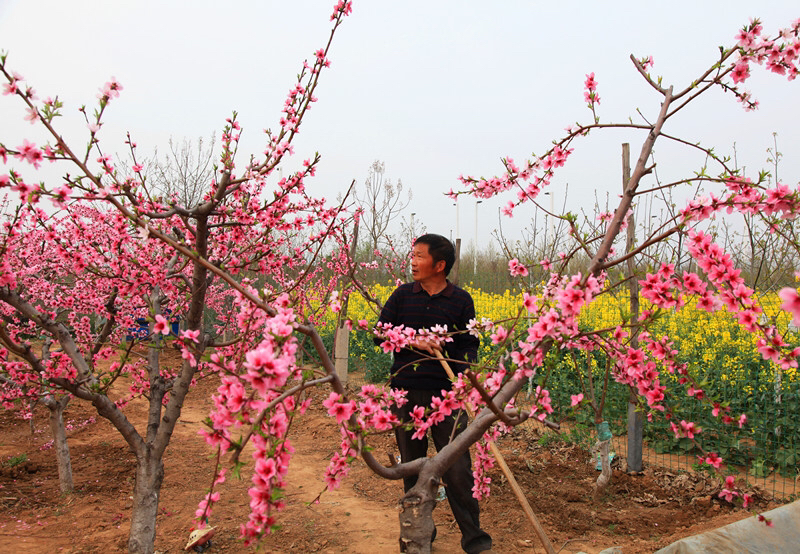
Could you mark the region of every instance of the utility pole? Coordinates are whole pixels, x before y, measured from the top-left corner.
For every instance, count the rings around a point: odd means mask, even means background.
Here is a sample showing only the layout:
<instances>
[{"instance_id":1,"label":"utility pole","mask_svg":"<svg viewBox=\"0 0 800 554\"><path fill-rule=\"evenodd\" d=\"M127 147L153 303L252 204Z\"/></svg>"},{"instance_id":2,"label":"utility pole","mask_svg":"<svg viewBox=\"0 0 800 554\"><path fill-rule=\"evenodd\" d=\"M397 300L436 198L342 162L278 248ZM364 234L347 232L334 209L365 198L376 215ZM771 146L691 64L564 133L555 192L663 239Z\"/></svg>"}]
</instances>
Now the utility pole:
<instances>
[{"instance_id":1,"label":"utility pole","mask_svg":"<svg viewBox=\"0 0 800 554\"><path fill-rule=\"evenodd\" d=\"M456 203L455 201L454 205L456 209L456 240L460 240L461 239L460 230L460 219L458 201L456 198Z\"/></svg>"},{"instance_id":2,"label":"utility pole","mask_svg":"<svg viewBox=\"0 0 800 554\"><path fill-rule=\"evenodd\" d=\"M478 206L483 200L477 200L475 204L475 237L474 248L473 279L477 274L478 245Z\"/></svg>"}]
</instances>

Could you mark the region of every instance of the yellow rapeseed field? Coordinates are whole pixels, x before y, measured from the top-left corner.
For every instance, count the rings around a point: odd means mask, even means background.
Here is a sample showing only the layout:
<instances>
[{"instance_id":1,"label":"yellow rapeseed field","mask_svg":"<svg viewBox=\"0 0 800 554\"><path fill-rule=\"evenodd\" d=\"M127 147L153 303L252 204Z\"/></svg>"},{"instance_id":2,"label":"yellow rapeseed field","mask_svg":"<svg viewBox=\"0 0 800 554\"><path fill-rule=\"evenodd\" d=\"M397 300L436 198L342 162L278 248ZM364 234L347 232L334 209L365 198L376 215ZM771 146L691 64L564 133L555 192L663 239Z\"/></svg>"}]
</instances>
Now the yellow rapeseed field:
<instances>
[{"instance_id":1,"label":"yellow rapeseed field","mask_svg":"<svg viewBox=\"0 0 800 554\"><path fill-rule=\"evenodd\" d=\"M680 360L689 364L690 372L696 376L722 381L737 386L745 393L753 392L753 370L758 372L756 382L773 383L776 368L773 364L764 362L756 349L757 337L740 327L732 315L723 310L712 313L699 309L690 301L682 309L662 314L651 327L651 334L656 337L667 335L674 341ZM522 304L522 294L507 290L499 295L468 286L464 286L474 299L477 317L498 321L518 318ZM629 314L628 297L623 295L602 294L583 310L580 316L581 327L585 329L613 328L621 322L623 314ZM790 315L780 309L780 301L775 293L760 295L759 301L764 311L764 318L775 322L779 329L786 329L790 320ZM359 294L350 295L347 316L355 320L365 319L372 324L377 318L377 312ZM365 359L364 350L377 350L367 333L356 333L365 337L355 338L357 345L351 345L351 355ZM370 293L384 302L394 289L394 285L373 285ZM797 369L783 371L782 382L789 383L798 380ZM329 313L323 331L332 330L337 314ZM483 341L481 355L488 355L491 351L490 341ZM570 358L564 358L562 363L572 366ZM647 302L642 301L642 310L650 308Z\"/></svg>"}]
</instances>

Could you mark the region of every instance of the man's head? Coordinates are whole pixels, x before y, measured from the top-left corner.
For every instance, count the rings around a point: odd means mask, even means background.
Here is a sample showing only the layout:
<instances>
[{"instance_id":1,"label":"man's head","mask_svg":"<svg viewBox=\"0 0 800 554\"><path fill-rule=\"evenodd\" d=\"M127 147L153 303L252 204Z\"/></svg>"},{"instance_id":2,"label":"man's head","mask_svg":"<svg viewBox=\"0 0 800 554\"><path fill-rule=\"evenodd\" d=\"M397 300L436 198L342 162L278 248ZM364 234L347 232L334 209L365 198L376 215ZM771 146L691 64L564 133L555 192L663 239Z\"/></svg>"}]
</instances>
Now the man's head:
<instances>
[{"instance_id":1,"label":"man's head","mask_svg":"<svg viewBox=\"0 0 800 554\"><path fill-rule=\"evenodd\" d=\"M446 237L436 234L426 234L417 238L414 244L415 256L422 253L429 255L432 259L432 269L437 272L443 270L445 276L449 275L451 269L455 262L455 249L452 243ZM415 263L412 260L412 272ZM443 266L439 263L443 261ZM416 276L414 280L418 280Z\"/></svg>"}]
</instances>

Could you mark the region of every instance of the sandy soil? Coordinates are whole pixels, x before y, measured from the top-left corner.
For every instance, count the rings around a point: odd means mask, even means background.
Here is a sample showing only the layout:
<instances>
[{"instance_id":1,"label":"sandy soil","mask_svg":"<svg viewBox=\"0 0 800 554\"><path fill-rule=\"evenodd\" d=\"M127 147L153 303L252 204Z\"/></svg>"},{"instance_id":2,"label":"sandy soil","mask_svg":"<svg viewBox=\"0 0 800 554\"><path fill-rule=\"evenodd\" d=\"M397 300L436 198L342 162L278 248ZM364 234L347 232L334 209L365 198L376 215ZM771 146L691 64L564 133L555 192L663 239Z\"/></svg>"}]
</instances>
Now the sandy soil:
<instances>
[{"instance_id":1,"label":"sandy soil","mask_svg":"<svg viewBox=\"0 0 800 554\"><path fill-rule=\"evenodd\" d=\"M693 474L669 473L654 467L634 476L615 470L608 494L593 499L591 483L598 477L586 451L559 441L537 441L543 431L531 422L501 440L499 446L555 547L562 552L595 552L616 545L626 553L651 552L679 538L714 528L751 515L714 498L719 486ZM94 414L90 405L73 400L67 410L67 419L78 426L69 436L76 491L72 495L60 496L53 450L41 447L51 439L44 409L37 410L33 435L28 422L0 411L0 552L32 553L51 552L89 553L125 550L129 525L134 460L123 440L108 422L99 418L93 423L80 425ZM402 484L377 478L359 460L340 490L323 493L318 504L312 502L325 487L321 475L339 440L339 434L318 400L290 434L297 453L291 462L286 511L280 515L281 529L263 540L262 552L398 552L398 527L396 503L402 491ZM165 459L166 473L159 509L156 549L161 552L180 552L186 543L195 508L210 484L212 468L211 451L197 434L210 408L209 394L217 387L214 378L201 382L188 399ZM482 503L482 525L494 538L496 552L544 552L499 469L493 473L493 495ZM249 552L238 539L238 527L248 514L247 480L230 479L221 487L222 498L210 522L218 528L211 552ZM459 552L460 535L445 501L434 511L438 532L433 552ZM382 459L392 450L393 439L387 436L376 439L374 448ZM144 402L134 402L130 407L133 421L144 419ZM759 494L759 511L774 506Z\"/></svg>"}]
</instances>

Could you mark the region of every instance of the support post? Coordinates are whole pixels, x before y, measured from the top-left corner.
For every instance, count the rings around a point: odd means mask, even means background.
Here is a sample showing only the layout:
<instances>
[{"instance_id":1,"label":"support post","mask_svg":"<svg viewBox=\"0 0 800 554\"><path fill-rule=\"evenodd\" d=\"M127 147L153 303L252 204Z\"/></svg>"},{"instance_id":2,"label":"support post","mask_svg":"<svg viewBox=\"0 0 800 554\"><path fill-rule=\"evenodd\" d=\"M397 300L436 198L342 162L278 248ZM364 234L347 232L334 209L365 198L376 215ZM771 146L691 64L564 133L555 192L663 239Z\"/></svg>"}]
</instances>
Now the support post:
<instances>
[{"instance_id":1,"label":"support post","mask_svg":"<svg viewBox=\"0 0 800 554\"><path fill-rule=\"evenodd\" d=\"M337 375L343 385L347 385L348 379L349 341L350 330L344 326L344 321L347 316L349 305L349 294L344 294L342 301L342 309L338 318L339 322L334 335L334 367ZM352 243L350 250L350 260L354 262L356 257L359 231L359 223L357 220L354 227ZM412 229L413 227L413 214L412 215Z\"/></svg>"},{"instance_id":2,"label":"support post","mask_svg":"<svg viewBox=\"0 0 800 554\"><path fill-rule=\"evenodd\" d=\"M335 334L334 357L334 364L336 373L343 385L347 385L348 379L349 341L350 330L343 326L337 329Z\"/></svg>"},{"instance_id":3,"label":"support post","mask_svg":"<svg viewBox=\"0 0 800 554\"><path fill-rule=\"evenodd\" d=\"M627 431L627 472L640 472L643 468L643 432L644 418L642 412L636 410L637 404L637 394L631 389L629 393ZM635 276L635 266L633 258L629 258L627 262L626 275L628 279L630 296L630 317L638 320L639 312L639 286ZM630 148L628 143L622 143L623 193L625 190L631 177L630 154ZM635 236L635 221L632 213L628 219L626 246L626 253L634 248ZM637 332L635 330L631 343L635 349L638 345Z\"/></svg>"}]
</instances>

